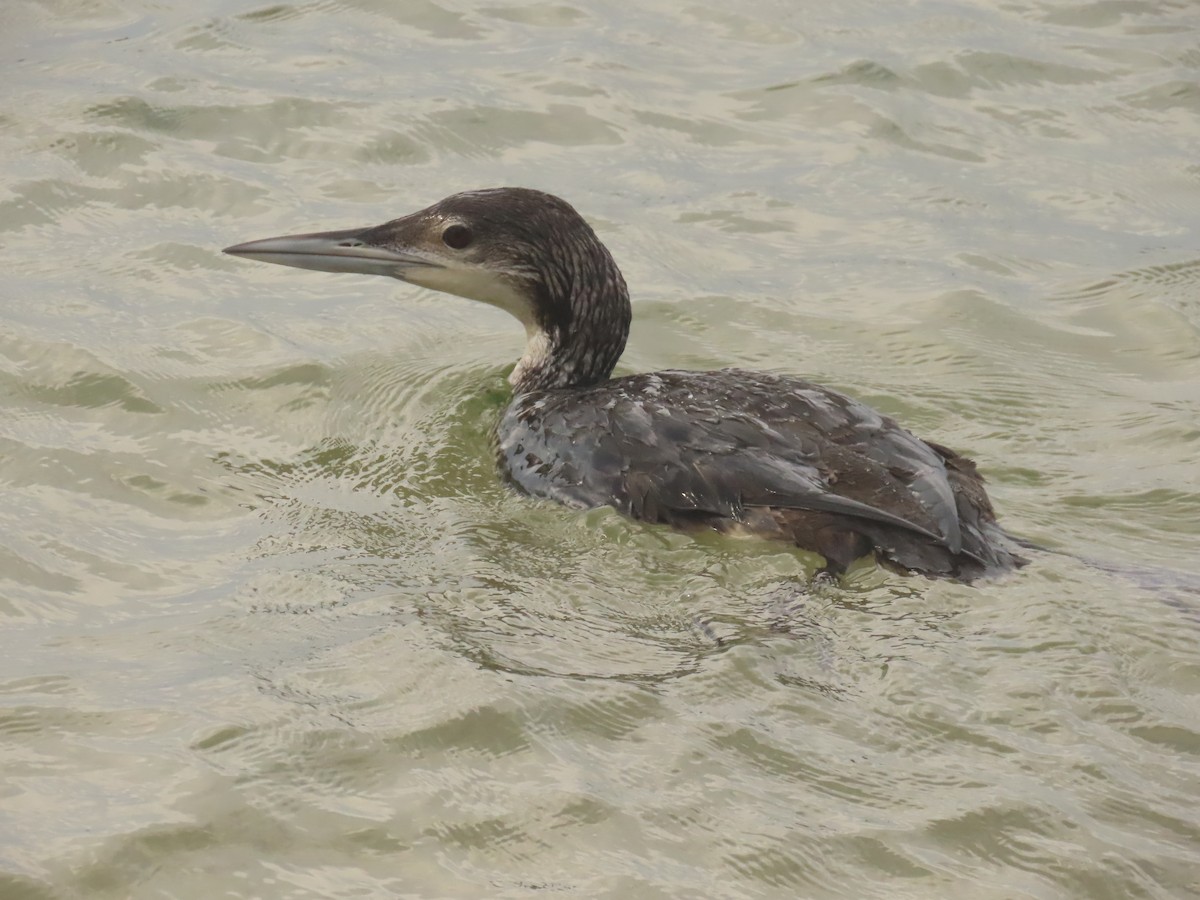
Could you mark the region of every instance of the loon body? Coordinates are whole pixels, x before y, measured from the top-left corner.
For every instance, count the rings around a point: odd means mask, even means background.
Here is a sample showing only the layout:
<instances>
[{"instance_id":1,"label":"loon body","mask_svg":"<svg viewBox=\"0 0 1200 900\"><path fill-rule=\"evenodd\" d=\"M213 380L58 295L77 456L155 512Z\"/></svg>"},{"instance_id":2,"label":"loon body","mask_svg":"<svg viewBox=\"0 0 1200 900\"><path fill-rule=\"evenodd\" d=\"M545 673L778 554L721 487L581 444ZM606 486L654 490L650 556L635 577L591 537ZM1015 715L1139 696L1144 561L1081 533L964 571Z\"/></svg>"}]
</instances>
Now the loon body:
<instances>
[{"instance_id":1,"label":"loon body","mask_svg":"<svg viewBox=\"0 0 1200 900\"><path fill-rule=\"evenodd\" d=\"M272 238L226 248L233 255L317 270L389 275L410 283L490 303L515 315L526 327L527 349L509 377L514 393L496 428L502 473L523 492L579 507L611 506L636 519L675 526L745 532L786 541L824 556L828 573L838 576L856 559L870 554L896 570L967 581L1012 569L1025 563L998 524L974 463L937 443L923 441L877 411L843 394L797 378L731 369L712 372L666 371L611 379L611 373L624 348L631 316L628 291L615 261L580 214L558 197L520 187L458 193L416 213L371 228Z\"/></svg>"}]
</instances>

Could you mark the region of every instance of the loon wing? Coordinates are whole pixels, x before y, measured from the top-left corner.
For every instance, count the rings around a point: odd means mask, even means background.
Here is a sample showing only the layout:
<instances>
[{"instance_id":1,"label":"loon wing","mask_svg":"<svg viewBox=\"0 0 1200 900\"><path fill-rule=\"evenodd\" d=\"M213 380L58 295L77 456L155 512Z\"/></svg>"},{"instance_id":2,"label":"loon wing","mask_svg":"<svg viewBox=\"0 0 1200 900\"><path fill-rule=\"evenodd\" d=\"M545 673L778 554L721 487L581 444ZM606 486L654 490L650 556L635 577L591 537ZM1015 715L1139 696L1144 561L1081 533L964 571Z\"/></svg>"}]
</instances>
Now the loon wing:
<instances>
[{"instance_id":1,"label":"loon wing","mask_svg":"<svg viewBox=\"0 0 1200 900\"><path fill-rule=\"evenodd\" d=\"M945 537L915 522L858 500L833 492L816 469L756 451L696 457L683 466L631 467L625 474L623 487L629 503L629 513L636 518L667 521L708 516L738 520L751 508L802 509L825 512L877 522L913 533L943 545L948 543Z\"/></svg>"},{"instance_id":2,"label":"loon wing","mask_svg":"<svg viewBox=\"0 0 1200 900\"><path fill-rule=\"evenodd\" d=\"M957 553L963 549L959 511L943 453L869 407L839 393L798 379L732 370L724 373L662 373L619 380L634 389L604 412L613 450L609 459L621 458L632 514L643 518L647 503L661 514L710 515L740 519L748 508L803 509L832 513L882 524L919 535Z\"/></svg>"}]
</instances>

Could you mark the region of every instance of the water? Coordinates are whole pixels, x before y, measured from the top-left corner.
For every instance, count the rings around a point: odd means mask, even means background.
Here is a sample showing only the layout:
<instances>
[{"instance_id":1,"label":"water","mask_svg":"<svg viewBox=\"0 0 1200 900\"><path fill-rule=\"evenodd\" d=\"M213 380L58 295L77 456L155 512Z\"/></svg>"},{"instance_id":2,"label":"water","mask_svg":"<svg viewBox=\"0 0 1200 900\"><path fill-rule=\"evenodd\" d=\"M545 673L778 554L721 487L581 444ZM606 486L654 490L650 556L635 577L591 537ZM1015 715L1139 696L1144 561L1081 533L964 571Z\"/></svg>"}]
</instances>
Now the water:
<instances>
[{"instance_id":1,"label":"water","mask_svg":"<svg viewBox=\"0 0 1200 900\"><path fill-rule=\"evenodd\" d=\"M1191 2L666 3L328 0L296 5L16 0L0 8L0 234L4 263L0 357L0 898L422 897L1179 897L1200 895L1200 595L1200 265L1195 228L1200 201L1200 16ZM517 498L496 481L487 436L523 335L502 313L375 279L254 266L218 253L226 244L281 233L374 224L462 189L508 183L560 192L592 219L633 285L636 324L622 370L740 365L800 373L847 390L980 461L1009 529L1074 556L1041 554L1017 576L971 588L857 568L840 589L804 590L817 560L770 545L682 535Z\"/></svg>"}]
</instances>

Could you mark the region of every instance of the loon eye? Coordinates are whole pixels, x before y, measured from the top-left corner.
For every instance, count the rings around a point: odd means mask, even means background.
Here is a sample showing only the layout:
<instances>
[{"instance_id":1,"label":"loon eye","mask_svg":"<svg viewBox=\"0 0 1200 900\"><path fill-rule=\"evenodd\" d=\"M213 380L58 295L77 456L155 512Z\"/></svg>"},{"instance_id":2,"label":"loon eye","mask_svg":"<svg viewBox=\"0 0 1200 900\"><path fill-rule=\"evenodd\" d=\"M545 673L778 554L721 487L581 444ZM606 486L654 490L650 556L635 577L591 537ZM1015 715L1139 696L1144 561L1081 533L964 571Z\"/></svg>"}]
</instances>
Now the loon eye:
<instances>
[{"instance_id":1,"label":"loon eye","mask_svg":"<svg viewBox=\"0 0 1200 900\"><path fill-rule=\"evenodd\" d=\"M452 224L443 231L442 236L443 242L449 247L453 249L462 249L468 246L471 242L473 237L469 228L461 224Z\"/></svg>"}]
</instances>

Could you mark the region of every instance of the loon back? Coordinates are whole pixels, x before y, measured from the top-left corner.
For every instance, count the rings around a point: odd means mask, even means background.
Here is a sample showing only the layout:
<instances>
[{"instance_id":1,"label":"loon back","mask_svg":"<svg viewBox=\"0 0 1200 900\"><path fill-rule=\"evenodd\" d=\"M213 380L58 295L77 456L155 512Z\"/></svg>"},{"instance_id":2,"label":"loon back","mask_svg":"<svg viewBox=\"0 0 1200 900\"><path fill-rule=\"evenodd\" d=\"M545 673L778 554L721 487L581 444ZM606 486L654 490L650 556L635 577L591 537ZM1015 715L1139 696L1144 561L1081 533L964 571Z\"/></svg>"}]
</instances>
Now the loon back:
<instances>
[{"instance_id":1,"label":"loon back","mask_svg":"<svg viewBox=\"0 0 1200 900\"><path fill-rule=\"evenodd\" d=\"M524 188L500 188L453 195L419 212L374 227L266 239L226 248L233 255L304 268L383 275L494 305L514 315L526 327L526 350L509 377L515 396L496 427L501 467L514 485L531 494L582 507L609 505L632 517L682 528L709 527L785 540L825 556L827 571L840 574L855 559L870 554L898 569L966 581L1024 564L998 524L974 463L944 447L918 439L891 419L837 392L794 378L736 370L658 373L610 379L625 344L631 316L627 285L608 251L578 212L557 197Z\"/></svg>"},{"instance_id":2,"label":"loon back","mask_svg":"<svg viewBox=\"0 0 1200 900\"><path fill-rule=\"evenodd\" d=\"M846 396L799 379L735 370L714 372L670 371L625 377L582 390L547 389L517 396L496 427L501 466L514 484L527 493L579 507L611 505L632 518L684 528L709 527L787 541L826 557L826 571L839 575L853 561L872 552L892 569L969 581L1023 564L998 525L973 463L943 447L920 440L888 418Z\"/></svg>"}]
</instances>

